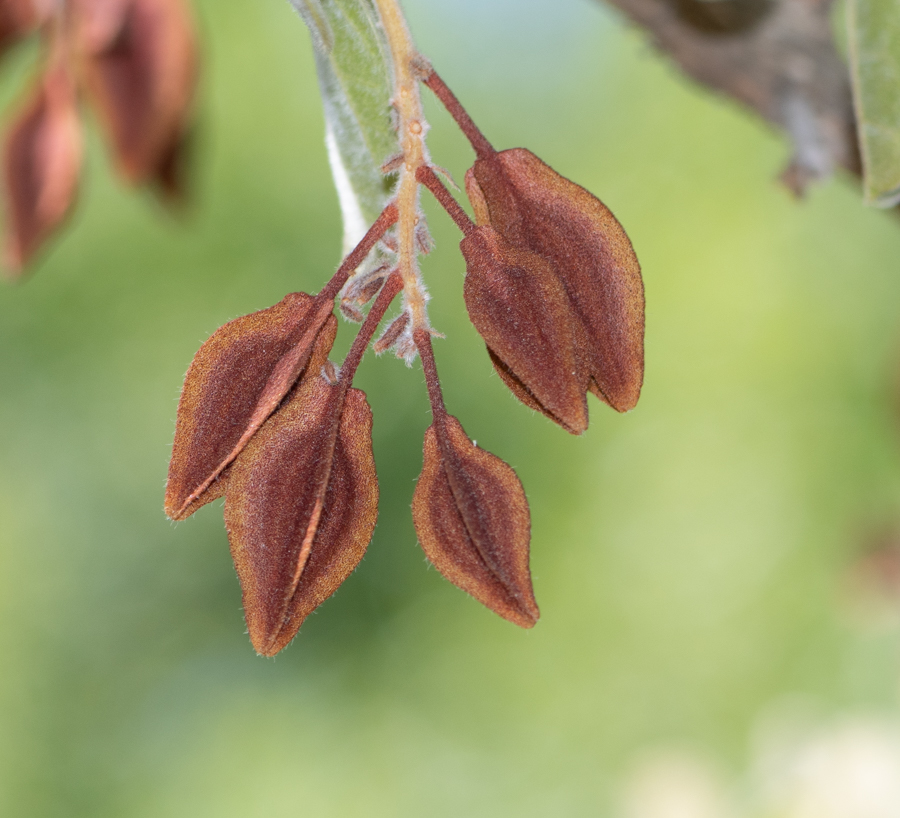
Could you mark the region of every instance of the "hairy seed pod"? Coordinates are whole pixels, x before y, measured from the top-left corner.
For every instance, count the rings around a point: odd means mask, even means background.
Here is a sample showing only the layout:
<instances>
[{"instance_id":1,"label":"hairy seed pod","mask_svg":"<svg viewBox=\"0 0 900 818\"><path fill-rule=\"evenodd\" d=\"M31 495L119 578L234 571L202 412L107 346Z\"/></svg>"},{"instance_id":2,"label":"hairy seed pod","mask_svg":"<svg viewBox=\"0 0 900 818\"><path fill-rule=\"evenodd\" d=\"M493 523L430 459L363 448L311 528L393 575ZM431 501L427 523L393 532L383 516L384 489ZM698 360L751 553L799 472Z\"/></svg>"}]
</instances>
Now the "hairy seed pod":
<instances>
[{"instance_id":1,"label":"hairy seed pod","mask_svg":"<svg viewBox=\"0 0 900 818\"><path fill-rule=\"evenodd\" d=\"M501 616L522 627L531 628L540 616L533 593L529 568L530 515L523 487L512 468L495 456L477 447L467 436L456 418L440 411L425 435L423 469L415 490L413 502L413 519L418 538L428 558L446 578Z\"/></svg>"},{"instance_id":2,"label":"hairy seed pod","mask_svg":"<svg viewBox=\"0 0 900 818\"><path fill-rule=\"evenodd\" d=\"M82 75L88 98L94 105L121 172L129 181L137 183L159 180L164 186L175 179L170 171L177 166L177 156L184 144L189 110L196 82L197 66L196 45L190 14L186 0L75 0L76 30Z\"/></svg>"},{"instance_id":3,"label":"hairy seed pod","mask_svg":"<svg viewBox=\"0 0 900 818\"><path fill-rule=\"evenodd\" d=\"M11 125L5 137L3 156L5 197L8 216L6 231L6 263L18 275L42 244L67 216L75 200L82 158L82 140L78 117L76 93L72 78L62 59L52 58L37 87Z\"/></svg>"},{"instance_id":4,"label":"hairy seed pod","mask_svg":"<svg viewBox=\"0 0 900 818\"><path fill-rule=\"evenodd\" d=\"M358 565L371 539L377 518L378 490L371 440L371 413L363 391L325 383L320 377L306 379L284 407L264 425L234 464L226 495L225 518L233 557L242 588L245 613L251 641L259 654L273 656L290 642L308 614L330 596Z\"/></svg>"},{"instance_id":5,"label":"hairy seed pod","mask_svg":"<svg viewBox=\"0 0 900 818\"><path fill-rule=\"evenodd\" d=\"M336 320L330 312L330 303L318 306L316 300L304 293L292 293L272 307L241 317L222 326L200 347L186 375L178 410L174 443L166 490L165 511L170 518L178 520L186 518L202 505L224 494L229 464L289 392L303 372L318 373L326 361L337 330Z\"/></svg>"},{"instance_id":6,"label":"hairy seed pod","mask_svg":"<svg viewBox=\"0 0 900 818\"><path fill-rule=\"evenodd\" d=\"M410 315L408 311L404 311L387 327L381 336L373 345L373 349L377 355L386 351L396 344L400 338L408 329Z\"/></svg>"},{"instance_id":7,"label":"hairy seed pod","mask_svg":"<svg viewBox=\"0 0 900 818\"><path fill-rule=\"evenodd\" d=\"M586 378L585 387L618 411L631 410L638 400L643 379L644 296L639 264L628 236L611 212L587 190L564 178L530 152L519 148L498 152L477 160L465 176L466 190L480 225L490 224L513 248L531 251L546 259L568 294L578 325L580 355Z\"/></svg>"},{"instance_id":8,"label":"hairy seed pod","mask_svg":"<svg viewBox=\"0 0 900 818\"><path fill-rule=\"evenodd\" d=\"M575 319L566 291L544 258L526 250L514 249L491 226L483 225L470 230L460 244L467 266L464 295L470 318L487 345L498 372L514 393L528 405L538 409L573 434L581 434L588 426L588 417L584 383L576 354Z\"/></svg>"}]
</instances>

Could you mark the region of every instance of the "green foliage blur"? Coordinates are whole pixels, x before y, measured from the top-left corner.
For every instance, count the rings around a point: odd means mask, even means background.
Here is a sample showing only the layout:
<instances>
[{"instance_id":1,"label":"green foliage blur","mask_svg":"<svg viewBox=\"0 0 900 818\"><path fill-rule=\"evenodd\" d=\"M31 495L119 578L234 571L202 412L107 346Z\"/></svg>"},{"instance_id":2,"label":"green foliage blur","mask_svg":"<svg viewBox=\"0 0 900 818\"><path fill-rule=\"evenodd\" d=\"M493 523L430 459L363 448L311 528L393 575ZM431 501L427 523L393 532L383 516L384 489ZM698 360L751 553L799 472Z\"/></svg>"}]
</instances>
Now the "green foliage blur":
<instances>
[{"instance_id":1,"label":"green foliage blur","mask_svg":"<svg viewBox=\"0 0 900 818\"><path fill-rule=\"evenodd\" d=\"M774 181L788 146L733 106L690 85L604 7L584 2L406 0L417 41L497 147L524 146L604 199L627 228L643 265L647 295L647 370L643 398L634 412L619 416L593 400L591 430L577 440L515 401L496 376L464 311L458 238L447 217L426 202L438 249L423 262L434 324L447 337L435 344L448 407L475 440L517 469L533 506L532 570L543 619L530 633L504 622L442 579L417 547L409 510L429 414L421 370L387 356L367 356L357 380L373 406L381 498L376 535L360 568L274 661L256 657L248 641L218 502L177 526L162 516L162 495L181 379L196 349L221 323L327 281L339 260L341 223L327 162L309 35L285 0L202 0L196 10L205 48L193 205L182 221L115 181L95 132L78 214L27 282L0 291L0 816L64 818L442 816L615 816L623 778L640 754L665 746L689 747L735 781L748 764L759 719L782 701L803 700L824 714L866 711L891 720L898 706L898 629L864 622L848 601L847 570L874 535L900 527L900 446L896 400L900 369L900 221L865 208L847 180L829 182L798 204ZM460 180L472 157L448 116L429 100L431 156ZM5 69L1 99L8 104L29 68L26 48ZM343 322L337 352L347 349L354 327Z\"/></svg>"}]
</instances>

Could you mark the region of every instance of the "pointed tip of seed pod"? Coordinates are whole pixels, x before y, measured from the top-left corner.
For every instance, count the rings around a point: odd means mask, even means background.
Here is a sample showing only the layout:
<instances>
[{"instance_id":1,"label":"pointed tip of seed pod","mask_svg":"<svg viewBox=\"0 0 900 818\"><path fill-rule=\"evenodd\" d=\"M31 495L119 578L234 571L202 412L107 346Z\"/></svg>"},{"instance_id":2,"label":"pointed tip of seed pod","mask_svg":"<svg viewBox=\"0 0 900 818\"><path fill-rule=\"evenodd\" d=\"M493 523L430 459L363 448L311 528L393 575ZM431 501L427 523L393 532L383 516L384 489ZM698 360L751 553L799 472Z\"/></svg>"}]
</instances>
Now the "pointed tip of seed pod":
<instances>
[{"instance_id":1,"label":"pointed tip of seed pod","mask_svg":"<svg viewBox=\"0 0 900 818\"><path fill-rule=\"evenodd\" d=\"M294 638L296 631L286 631L282 628L274 632L262 631L250 629L249 634L254 651L261 657L272 658L282 651ZM303 620L297 623L298 631Z\"/></svg>"},{"instance_id":2,"label":"pointed tip of seed pod","mask_svg":"<svg viewBox=\"0 0 900 818\"><path fill-rule=\"evenodd\" d=\"M532 598L528 600L516 600L517 606L510 609L509 614L500 614L506 619L516 625L524 629L531 629L536 625L540 617L540 612L535 600Z\"/></svg>"},{"instance_id":3,"label":"pointed tip of seed pod","mask_svg":"<svg viewBox=\"0 0 900 818\"><path fill-rule=\"evenodd\" d=\"M623 414L631 411L636 407L641 393L642 378L634 379L616 392L615 399L610 398L599 386L595 380L591 380L588 390L604 403L618 412Z\"/></svg>"},{"instance_id":4,"label":"pointed tip of seed pod","mask_svg":"<svg viewBox=\"0 0 900 818\"><path fill-rule=\"evenodd\" d=\"M566 412L562 415L555 415L539 402L536 398L501 359L487 346L488 354L497 374L513 394L517 398L525 405L543 414L571 434L578 436L582 435L588 428L589 420L588 409L586 400L570 404Z\"/></svg>"}]
</instances>

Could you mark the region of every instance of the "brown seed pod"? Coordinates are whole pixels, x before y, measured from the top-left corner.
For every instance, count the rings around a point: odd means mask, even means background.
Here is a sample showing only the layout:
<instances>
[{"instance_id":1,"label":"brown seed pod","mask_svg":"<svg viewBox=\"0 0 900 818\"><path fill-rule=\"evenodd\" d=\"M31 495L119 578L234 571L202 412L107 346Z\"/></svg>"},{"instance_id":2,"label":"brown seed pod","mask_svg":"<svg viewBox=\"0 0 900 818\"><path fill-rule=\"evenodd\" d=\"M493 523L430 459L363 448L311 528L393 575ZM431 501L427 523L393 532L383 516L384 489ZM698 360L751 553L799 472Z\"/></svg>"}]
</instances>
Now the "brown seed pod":
<instances>
[{"instance_id":1,"label":"brown seed pod","mask_svg":"<svg viewBox=\"0 0 900 818\"><path fill-rule=\"evenodd\" d=\"M272 307L235 319L219 329L200 347L186 375L178 410L175 437L166 490L165 511L170 518L178 520L186 518L202 505L224 494L228 466L283 399L304 371L317 374L326 360L338 327L327 302L320 303L305 293L292 293Z\"/></svg>"},{"instance_id":2,"label":"brown seed pod","mask_svg":"<svg viewBox=\"0 0 900 818\"><path fill-rule=\"evenodd\" d=\"M82 158L82 140L77 111L76 91L71 77L63 61L51 56L51 61L39 83L13 122L5 137L3 157L6 206L8 215L6 234L6 264L18 275L41 245L66 217L75 200Z\"/></svg>"},{"instance_id":3,"label":"brown seed pod","mask_svg":"<svg viewBox=\"0 0 900 818\"><path fill-rule=\"evenodd\" d=\"M418 538L428 558L446 578L501 616L522 627L530 628L538 621L539 611L533 594L529 566L530 515L523 487L512 468L495 456L477 447L467 436L456 418L439 411L425 435L423 468L413 497L413 519Z\"/></svg>"},{"instance_id":4,"label":"brown seed pod","mask_svg":"<svg viewBox=\"0 0 900 818\"><path fill-rule=\"evenodd\" d=\"M639 264L628 236L611 212L588 191L563 177L529 151L517 148L482 156L466 174L466 190L480 225L490 224L511 246L543 256L564 286L579 322L579 344L587 379L585 386L614 408L623 412L635 407L643 380L644 296Z\"/></svg>"},{"instance_id":5,"label":"brown seed pod","mask_svg":"<svg viewBox=\"0 0 900 818\"><path fill-rule=\"evenodd\" d=\"M305 380L295 394L250 442L233 467L226 496L225 517L233 557L242 588L246 620L253 645L259 654L273 656L290 642L308 614L330 596L358 565L371 539L377 518L378 488L371 442L371 413L363 391L329 384L316 377Z\"/></svg>"},{"instance_id":6,"label":"brown seed pod","mask_svg":"<svg viewBox=\"0 0 900 818\"><path fill-rule=\"evenodd\" d=\"M483 225L469 230L460 245L467 267L464 295L470 318L486 343L499 374L515 394L528 405L541 411L570 432L580 435L588 426L588 416L584 380L576 353L575 340L576 319L564 288L546 260L533 252L512 248L491 226Z\"/></svg>"},{"instance_id":7,"label":"brown seed pod","mask_svg":"<svg viewBox=\"0 0 900 818\"><path fill-rule=\"evenodd\" d=\"M164 185L185 137L188 113L196 82L197 64L195 39L188 7L184 0L75 0L75 28L84 87L97 112L122 174L134 184L159 179Z\"/></svg>"}]
</instances>

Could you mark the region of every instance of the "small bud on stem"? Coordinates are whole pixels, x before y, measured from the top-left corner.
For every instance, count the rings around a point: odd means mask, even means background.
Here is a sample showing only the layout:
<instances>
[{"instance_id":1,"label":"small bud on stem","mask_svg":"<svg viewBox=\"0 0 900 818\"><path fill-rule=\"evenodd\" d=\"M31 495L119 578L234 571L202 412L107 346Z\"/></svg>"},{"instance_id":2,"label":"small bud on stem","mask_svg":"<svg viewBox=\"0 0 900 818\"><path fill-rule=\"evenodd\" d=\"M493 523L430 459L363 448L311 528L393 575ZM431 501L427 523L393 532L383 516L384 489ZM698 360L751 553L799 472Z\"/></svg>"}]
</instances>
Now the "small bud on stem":
<instances>
[{"instance_id":1,"label":"small bud on stem","mask_svg":"<svg viewBox=\"0 0 900 818\"><path fill-rule=\"evenodd\" d=\"M469 141L479 159L487 158L494 154L495 150L489 141L483 135L457 98L436 72L432 69L430 73L423 82L437 97L451 115Z\"/></svg>"}]
</instances>

